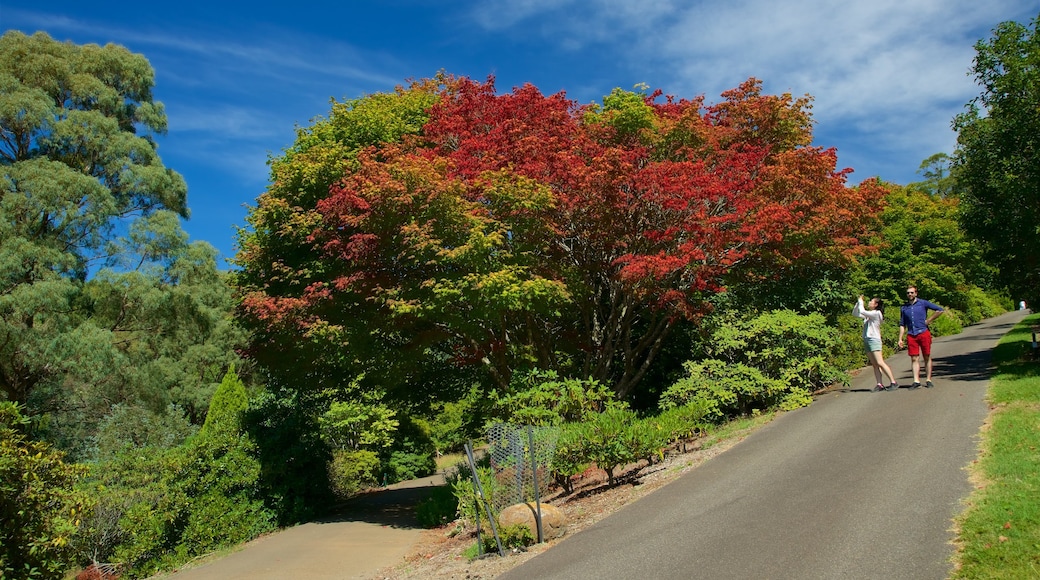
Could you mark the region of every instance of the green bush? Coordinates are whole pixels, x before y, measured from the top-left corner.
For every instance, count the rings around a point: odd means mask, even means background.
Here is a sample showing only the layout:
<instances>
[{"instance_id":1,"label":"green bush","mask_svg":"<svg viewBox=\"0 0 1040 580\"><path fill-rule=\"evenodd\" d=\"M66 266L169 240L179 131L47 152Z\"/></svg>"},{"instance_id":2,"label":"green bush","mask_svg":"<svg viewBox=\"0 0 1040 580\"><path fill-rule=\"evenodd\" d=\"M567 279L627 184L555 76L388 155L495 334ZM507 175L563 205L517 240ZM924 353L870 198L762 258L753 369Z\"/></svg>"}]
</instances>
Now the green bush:
<instances>
[{"instance_id":1,"label":"green bush","mask_svg":"<svg viewBox=\"0 0 1040 580\"><path fill-rule=\"evenodd\" d=\"M334 497L328 479L328 465L332 458L330 449L321 438L317 420L327 403L323 398L307 392L293 389L265 390L250 401L250 407L246 414L245 426L252 440L256 442L261 468L260 491L277 514L279 526L287 526L309 520L332 505Z\"/></svg>"},{"instance_id":2,"label":"green bush","mask_svg":"<svg viewBox=\"0 0 1040 580\"><path fill-rule=\"evenodd\" d=\"M930 326L930 330L933 336L937 337L954 335L959 334L963 331L963 325L960 312L950 308L946 308L943 314L934 320Z\"/></svg>"},{"instance_id":3,"label":"green bush","mask_svg":"<svg viewBox=\"0 0 1040 580\"><path fill-rule=\"evenodd\" d=\"M515 524L508 526L498 526L498 538L504 550L521 550L536 543L536 539L534 534L527 525L521 524ZM490 553L498 551L498 544L492 530L488 527L482 531L481 538L483 553Z\"/></svg>"},{"instance_id":4,"label":"green bush","mask_svg":"<svg viewBox=\"0 0 1040 580\"><path fill-rule=\"evenodd\" d=\"M590 416L621 404L615 401L613 390L593 379L560 378L554 370L537 370L516 374L510 386L510 394L493 400L497 416L507 422L523 425L556 425L569 422L579 422Z\"/></svg>"},{"instance_id":5,"label":"green bush","mask_svg":"<svg viewBox=\"0 0 1040 580\"><path fill-rule=\"evenodd\" d=\"M706 399L698 398L681 405L670 405L656 417L667 432L672 443L679 443L692 438L706 431L711 425L708 416L711 405Z\"/></svg>"},{"instance_id":6,"label":"green bush","mask_svg":"<svg viewBox=\"0 0 1040 580\"><path fill-rule=\"evenodd\" d=\"M637 420L631 424L627 434L627 438L631 447L633 456L637 459L645 459L648 465L652 465L657 460L663 460L665 450L671 441L673 434L669 425L659 417L646 417Z\"/></svg>"},{"instance_id":7,"label":"green bush","mask_svg":"<svg viewBox=\"0 0 1040 580\"><path fill-rule=\"evenodd\" d=\"M430 453L412 453L405 451L393 451L384 464L387 483L393 483L427 476L436 472L436 465L435 458Z\"/></svg>"},{"instance_id":8,"label":"green bush","mask_svg":"<svg viewBox=\"0 0 1040 580\"><path fill-rule=\"evenodd\" d=\"M147 447L154 449L166 449L178 446L199 430L191 424L183 410L175 405L170 405L164 413L155 413L142 407L124 404L117 404L100 424L98 432L94 438L96 449L96 459L104 461L130 449Z\"/></svg>"},{"instance_id":9,"label":"green bush","mask_svg":"<svg viewBox=\"0 0 1040 580\"><path fill-rule=\"evenodd\" d=\"M851 342L851 321L841 330L830 327L821 314L800 315L791 311L781 310L761 314L748 319L738 319L732 314L717 318L709 339L702 347L706 357L683 364L687 374L663 391L659 405L663 410L693 403L705 410L705 416L717 422L733 417L775 408L791 409L808 404L811 400L810 393L839 381L848 382L848 374L834 363L834 354L848 349L847 341Z\"/></svg>"},{"instance_id":10,"label":"green bush","mask_svg":"<svg viewBox=\"0 0 1040 580\"><path fill-rule=\"evenodd\" d=\"M423 421L416 418L416 422L424 422L424 430L428 433L437 453L444 454L462 450L467 441L480 438L484 419L480 403L484 399L484 395L474 390L469 393L464 399L456 402L444 402L433 405L433 418Z\"/></svg>"},{"instance_id":11,"label":"green bush","mask_svg":"<svg viewBox=\"0 0 1040 580\"><path fill-rule=\"evenodd\" d=\"M615 470L636 460L636 450L631 437L632 428L638 419L634 411L621 408L611 408L591 418L586 425L586 458L608 474L608 485L612 486L616 485Z\"/></svg>"},{"instance_id":12,"label":"green bush","mask_svg":"<svg viewBox=\"0 0 1040 580\"><path fill-rule=\"evenodd\" d=\"M116 561L124 564L127 577L141 577L178 566L202 554L251 539L275 528L275 512L268 508L259 492L260 468L255 443L241 431L241 418L246 407L244 387L231 370L216 391L203 429L180 447L166 450L148 447L127 449L112 460L97 464L90 484L99 499L88 518L88 533L81 544L82 554L96 560Z\"/></svg>"},{"instance_id":13,"label":"green bush","mask_svg":"<svg viewBox=\"0 0 1040 580\"><path fill-rule=\"evenodd\" d=\"M18 406L10 402L0 402L0 523L0 578L58 578L75 562L73 539L79 527L81 515L89 500L74 487L87 471L83 466L65 464L63 455L45 443L32 440L29 436L29 421Z\"/></svg>"},{"instance_id":14,"label":"green bush","mask_svg":"<svg viewBox=\"0 0 1040 580\"><path fill-rule=\"evenodd\" d=\"M401 416L400 423L390 447L383 450L380 455L383 462L382 468L387 484L427 476L436 473L435 447L429 433L424 430L424 425L408 416Z\"/></svg>"},{"instance_id":15,"label":"green bush","mask_svg":"<svg viewBox=\"0 0 1040 580\"><path fill-rule=\"evenodd\" d=\"M765 376L759 369L742 364L728 364L723 361L712 359L699 362L686 362L687 375L665 390L662 396L661 407L665 409L689 405L703 410L705 417L716 423L720 423L729 418L753 413L778 404L790 391L783 381Z\"/></svg>"},{"instance_id":16,"label":"green bush","mask_svg":"<svg viewBox=\"0 0 1040 580\"><path fill-rule=\"evenodd\" d=\"M450 486L437 486L432 489L429 496L418 504L416 510L416 516L419 524L425 528L433 528L441 526L455 520L458 516L458 500Z\"/></svg>"},{"instance_id":17,"label":"green bush","mask_svg":"<svg viewBox=\"0 0 1040 580\"><path fill-rule=\"evenodd\" d=\"M573 492L573 477L581 473L587 469L591 462L588 458L587 449L587 439L585 433L586 427L585 423L571 423L562 425L550 464L550 474L554 481L568 494Z\"/></svg>"},{"instance_id":18,"label":"green bush","mask_svg":"<svg viewBox=\"0 0 1040 580\"><path fill-rule=\"evenodd\" d=\"M176 553L181 531L187 518L190 501L178 477L187 462L188 455L184 447L162 450L145 447L127 450L110 460L92 466L89 487L97 502L85 519L87 532L78 544L84 559L123 563L123 574L131 578L148 576L177 563Z\"/></svg>"},{"instance_id":19,"label":"green bush","mask_svg":"<svg viewBox=\"0 0 1040 580\"><path fill-rule=\"evenodd\" d=\"M379 485L381 472L381 462L377 453L370 450L338 450L333 452L333 458L329 465L329 483L334 494L340 499L346 499L354 496L366 489L373 488Z\"/></svg>"},{"instance_id":20,"label":"green bush","mask_svg":"<svg viewBox=\"0 0 1040 580\"><path fill-rule=\"evenodd\" d=\"M475 526L479 516L480 521L487 521L486 506L478 500L479 496L474 488L472 473L468 465L462 464L454 474L449 476L447 481L457 501L459 516L466 526ZM477 472L479 481L486 500L492 507L498 504L498 500L508 491L497 479L494 471L486 457L478 461ZM498 513L492 515L497 518Z\"/></svg>"}]
</instances>

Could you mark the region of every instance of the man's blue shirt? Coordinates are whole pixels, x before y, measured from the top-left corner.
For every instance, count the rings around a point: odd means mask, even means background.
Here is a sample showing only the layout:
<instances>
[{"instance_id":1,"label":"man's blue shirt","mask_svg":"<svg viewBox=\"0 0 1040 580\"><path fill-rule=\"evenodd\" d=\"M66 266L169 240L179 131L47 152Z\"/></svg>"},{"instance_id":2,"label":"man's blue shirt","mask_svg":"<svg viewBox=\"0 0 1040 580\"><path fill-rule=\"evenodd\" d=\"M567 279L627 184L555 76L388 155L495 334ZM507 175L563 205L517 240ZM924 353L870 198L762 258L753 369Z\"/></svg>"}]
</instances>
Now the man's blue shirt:
<instances>
[{"instance_id":1,"label":"man's blue shirt","mask_svg":"<svg viewBox=\"0 0 1040 580\"><path fill-rule=\"evenodd\" d=\"M915 302L901 306L900 317L900 326L907 328L907 334L912 335L918 335L928 330L926 322L928 314L927 310L932 310L942 312L942 308L926 300L918 298Z\"/></svg>"}]
</instances>

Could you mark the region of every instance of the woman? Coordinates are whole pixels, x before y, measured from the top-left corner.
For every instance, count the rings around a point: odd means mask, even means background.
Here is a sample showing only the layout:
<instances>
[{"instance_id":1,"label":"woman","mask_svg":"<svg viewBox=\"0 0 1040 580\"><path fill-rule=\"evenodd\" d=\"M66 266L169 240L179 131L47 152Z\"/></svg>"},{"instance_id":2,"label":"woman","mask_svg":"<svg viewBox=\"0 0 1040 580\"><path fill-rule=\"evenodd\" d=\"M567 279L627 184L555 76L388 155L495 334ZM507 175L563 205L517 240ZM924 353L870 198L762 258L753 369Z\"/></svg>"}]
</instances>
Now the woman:
<instances>
[{"instance_id":1,"label":"woman","mask_svg":"<svg viewBox=\"0 0 1040 580\"><path fill-rule=\"evenodd\" d=\"M882 307L882 301L878 298L872 298L866 308L864 308L864 297L860 295L853 310L853 315L864 318L862 338L864 343L864 349L873 368L877 384L873 390L877 392L885 390L895 391L898 387L891 369L886 363L882 356L881 325L883 320ZM882 370L889 379L889 387L885 387L882 382Z\"/></svg>"}]
</instances>

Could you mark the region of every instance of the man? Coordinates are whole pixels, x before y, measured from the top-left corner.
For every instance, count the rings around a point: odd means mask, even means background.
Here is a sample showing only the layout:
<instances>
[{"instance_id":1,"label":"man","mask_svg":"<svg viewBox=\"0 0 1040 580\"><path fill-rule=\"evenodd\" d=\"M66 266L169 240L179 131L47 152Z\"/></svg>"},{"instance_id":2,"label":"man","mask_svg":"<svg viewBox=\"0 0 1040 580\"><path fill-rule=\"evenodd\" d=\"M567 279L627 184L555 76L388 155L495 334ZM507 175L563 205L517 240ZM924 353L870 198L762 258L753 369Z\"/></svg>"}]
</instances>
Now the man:
<instances>
[{"instance_id":1,"label":"man","mask_svg":"<svg viewBox=\"0 0 1040 580\"><path fill-rule=\"evenodd\" d=\"M907 303L902 306L900 312L900 324L898 346L901 350L904 345L904 335L907 339L907 349L912 362L913 382L909 389L915 389L920 387L920 360L923 356L926 369L926 388L934 387L932 380L932 366L931 349L932 339L929 328L934 319L943 314L944 309L926 300L918 298L916 286L908 286L907 291Z\"/></svg>"}]
</instances>

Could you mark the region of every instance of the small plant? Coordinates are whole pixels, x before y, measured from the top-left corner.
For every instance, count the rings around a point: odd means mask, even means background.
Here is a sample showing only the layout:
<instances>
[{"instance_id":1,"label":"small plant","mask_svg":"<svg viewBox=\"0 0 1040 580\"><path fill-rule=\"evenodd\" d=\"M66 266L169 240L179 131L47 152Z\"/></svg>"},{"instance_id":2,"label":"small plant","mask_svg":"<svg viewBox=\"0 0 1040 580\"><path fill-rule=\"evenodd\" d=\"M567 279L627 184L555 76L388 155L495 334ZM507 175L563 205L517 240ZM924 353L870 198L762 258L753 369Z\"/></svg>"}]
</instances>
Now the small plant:
<instances>
[{"instance_id":1,"label":"small plant","mask_svg":"<svg viewBox=\"0 0 1040 580\"><path fill-rule=\"evenodd\" d=\"M486 521L488 516L483 501L479 501L478 495L474 489L474 484L470 468L466 465L461 465L456 474L448 477L448 484L457 500L458 514L466 525L475 526L478 521ZM494 470L490 467L487 457L478 461L477 472L481 487L488 504L496 506L496 498L505 492L496 478ZM497 518L497 513L492 515Z\"/></svg>"},{"instance_id":2,"label":"small plant","mask_svg":"<svg viewBox=\"0 0 1040 580\"><path fill-rule=\"evenodd\" d=\"M429 496L418 504L416 510L416 516L419 524L425 528L435 528L446 524L456 519L458 515L458 500L453 492L453 489L446 486L439 486L433 488Z\"/></svg>"},{"instance_id":3,"label":"small plant","mask_svg":"<svg viewBox=\"0 0 1040 580\"><path fill-rule=\"evenodd\" d=\"M598 415L590 421L586 432L587 438L587 458L605 471L608 477L608 485L612 487L616 484L615 469L636 460L635 451L628 436L637 419L634 412L626 409L614 408Z\"/></svg>"},{"instance_id":4,"label":"small plant","mask_svg":"<svg viewBox=\"0 0 1040 580\"><path fill-rule=\"evenodd\" d=\"M498 528L499 539L504 550L521 551L534 544L536 540L532 532L528 526L523 524L516 524ZM472 560L484 554L498 553L498 542L489 526L483 526L481 530L480 539L469 548L463 554L467 559Z\"/></svg>"},{"instance_id":5,"label":"small plant","mask_svg":"<svg viewBox=\"0 0 1040 580\"><path fill-rule=\"evenodd\" d=\"M550 466L550 472L553 479L567 494L572 494L574 487L573 477L586 470L590 462L587 456L585 429L585 423L563 424L558 438Z\"/></svg>"}]
</instances>

